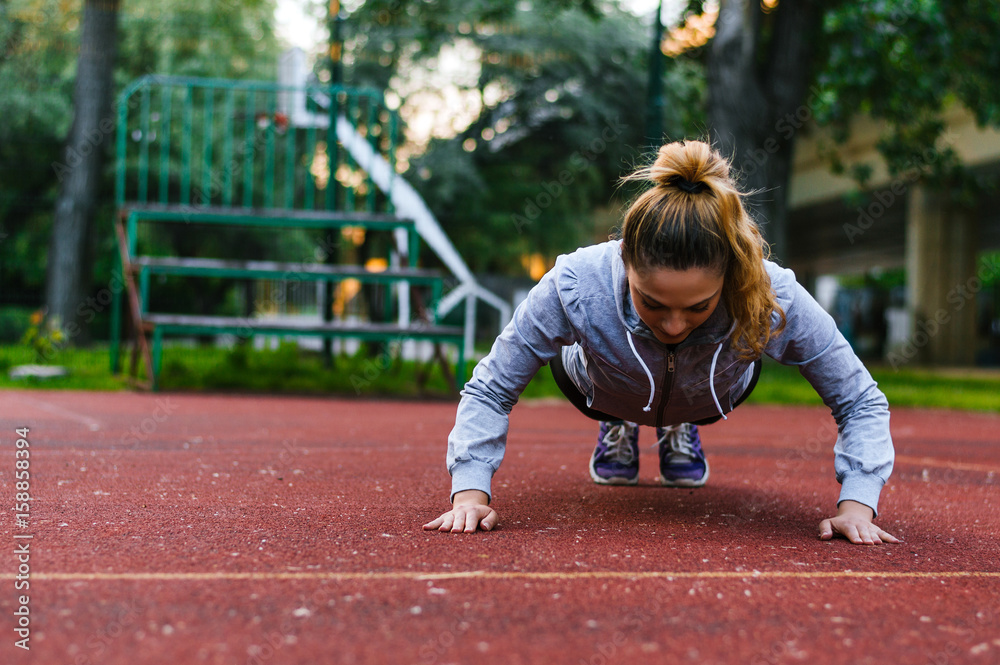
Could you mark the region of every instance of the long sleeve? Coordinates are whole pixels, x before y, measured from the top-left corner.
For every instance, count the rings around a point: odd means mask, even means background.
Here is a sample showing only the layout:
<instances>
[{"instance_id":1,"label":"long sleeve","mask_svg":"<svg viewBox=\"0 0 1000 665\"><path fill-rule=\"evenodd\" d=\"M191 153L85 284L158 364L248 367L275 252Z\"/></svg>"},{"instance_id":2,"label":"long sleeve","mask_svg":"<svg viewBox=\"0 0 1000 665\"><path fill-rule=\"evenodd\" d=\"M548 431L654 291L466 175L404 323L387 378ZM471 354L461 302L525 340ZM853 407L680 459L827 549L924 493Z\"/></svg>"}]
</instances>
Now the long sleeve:
<instances>
[{"instance_id":1,"label":"long sleeve","mask_svg":"<svg viewBox=\"0 0 1000 665\"><path fill-rule=\"evenodd\" d=\"M491 496L491 479L502 461L507 439L509 414L524 388L541 367L546 364L566 345L572 344L578 337L569 319L567 308L575 308L575 276L561 261L557 261L556 267L544 276L517 308L510 322L496 340L489 354L478 363L464 388L457 412L456 423L448 439L447 466L452 478L452 498L459 490L478 489Z\"/></svg>"},{"instance_id":2,"label":"long sleeve","mask_svg":"<svg viewBox=\"0 0 1000 665\"><path fill-rule=\"evenodd\" d=\"M887 399L839 330L832 318L795 279L790 270L776 269L771 271L773 285L786 314L787 324L784 332L768 345L767 354L784 364L795 365L829 407L838 427L838 438L834 447L836 479L842 485L839 501L853 500L869 506L877 514L880 492L892 472L894 455L889 423L890 417Z\"/></svg>"}]
</instances>

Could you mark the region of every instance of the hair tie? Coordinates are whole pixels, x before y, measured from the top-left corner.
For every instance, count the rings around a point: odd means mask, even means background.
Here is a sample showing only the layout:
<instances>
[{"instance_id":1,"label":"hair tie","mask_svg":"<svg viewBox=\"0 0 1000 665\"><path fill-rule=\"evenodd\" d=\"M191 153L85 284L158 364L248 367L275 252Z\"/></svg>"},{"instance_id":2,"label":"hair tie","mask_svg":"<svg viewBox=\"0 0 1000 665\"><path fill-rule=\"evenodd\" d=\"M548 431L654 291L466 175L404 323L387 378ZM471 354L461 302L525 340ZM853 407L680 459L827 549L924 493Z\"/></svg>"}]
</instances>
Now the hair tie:
<instances>
[{"instance_id":1,"label":"hair tie","mask_svg":"<svg viewBox=\"0 0 1000 665\"><path fill-rule=\"evenodd\" d=\"M693 182L681 176L675 176L670 179L670 182L685 192L692 194L696 194L704 191L708 189L708 185L702 181Z\"/></svg>"}]
</instances>

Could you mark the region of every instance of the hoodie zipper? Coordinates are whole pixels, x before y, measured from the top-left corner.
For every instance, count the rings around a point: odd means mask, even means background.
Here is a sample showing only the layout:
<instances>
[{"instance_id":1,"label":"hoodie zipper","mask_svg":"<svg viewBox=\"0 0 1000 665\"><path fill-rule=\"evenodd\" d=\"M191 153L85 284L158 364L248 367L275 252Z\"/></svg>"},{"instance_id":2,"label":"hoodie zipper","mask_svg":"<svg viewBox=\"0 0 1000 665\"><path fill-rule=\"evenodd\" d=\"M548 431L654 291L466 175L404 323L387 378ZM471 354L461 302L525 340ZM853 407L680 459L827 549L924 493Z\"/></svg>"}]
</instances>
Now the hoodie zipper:
<instances>
[{"instance_id":1,"label":"hoodie zipper","mask_svg":"<svg viewBox=\"0 0 1000 665\"><path fill-rule=\"evenodd\" d=\"M668 349L667 354L663 380L661 383L661 395L658 405L657 403L656 428L662 428L663 424L664 410L669 399L675 372L675 352Z\"/></svg>"}]
</instances>

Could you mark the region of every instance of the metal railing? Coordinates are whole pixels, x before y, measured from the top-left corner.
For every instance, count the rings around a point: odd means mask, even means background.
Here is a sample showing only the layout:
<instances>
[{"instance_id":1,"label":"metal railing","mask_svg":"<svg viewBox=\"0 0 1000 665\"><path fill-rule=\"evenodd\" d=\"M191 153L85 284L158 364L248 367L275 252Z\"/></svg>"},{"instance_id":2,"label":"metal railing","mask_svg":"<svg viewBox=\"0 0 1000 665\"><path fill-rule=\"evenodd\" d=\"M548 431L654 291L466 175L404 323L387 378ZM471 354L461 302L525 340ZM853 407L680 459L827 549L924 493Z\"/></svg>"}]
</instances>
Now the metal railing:
<instances>
[{"instance_id":1,"label":"metal railing","mask_svg":"<svg viewBox=\"0 0 1000 665\"><path fill-rule=\"evenodd\" d=\"M136 80L123 91L117 105L116 200L119 207L131 204L194 207L229 207L371 212L391 212L390 199L375 186L364 165L356 164L338 144L335 119L344 117L395 170L398 125L398 113L385 105L381 91L330 86L291 87L273 83L149 75ZM317 115L318 107L311 100L322 100L322 115ZM301 113L311 105L314 113Z\"/></svg>"},{"instance_id":2,"label":"metal railing","mask_svg":"<svg viewBox=\"0 0 1000 665\"><path fill-rule=\"evenodd\" d=\"M396 233L395 242L411 267L415 266L419 239L411 221L396 217L392 197L396 182L396 155L399 121L397 112L387 107L381 90L338 86L150 75L131 82L117 99L115 197L122 234L123 264L136 256L139 226L181 222L201 225L313 229L339 230L350 225ZM115 293L112 311L112 368L117 372L121 318L121 294ZM401 305L400 318L409 321L409 280L397 276ZM377 161L390 175L376 183L371 173Z\"/></svg>"}]
</instances>

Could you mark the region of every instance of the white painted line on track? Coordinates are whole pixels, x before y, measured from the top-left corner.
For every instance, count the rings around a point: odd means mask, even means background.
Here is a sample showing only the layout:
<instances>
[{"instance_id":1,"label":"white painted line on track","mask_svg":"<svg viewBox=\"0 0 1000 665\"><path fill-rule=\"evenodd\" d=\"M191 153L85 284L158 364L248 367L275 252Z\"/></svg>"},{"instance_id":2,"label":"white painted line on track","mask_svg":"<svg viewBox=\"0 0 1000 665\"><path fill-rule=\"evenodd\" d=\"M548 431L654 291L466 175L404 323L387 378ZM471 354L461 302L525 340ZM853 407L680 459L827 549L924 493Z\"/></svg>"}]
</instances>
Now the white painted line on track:
<instances>
[{"instance_id":1,"label":"white painted line on track","mask_svg":"<svg viewBox=\"0 0 1000 665\"><path fill-rule=\"evenodd\" d=\"M98 431L101 427L101 422L91 417L65 408L49 402L29 397L23 394L18 394L12 395L8 394L7 398L12 399L13 401L46 411L61 418L77 422L85 426L91 431Z\"/></svg>"},{"instance_id":2,"label":"white painted line on track","mask_svg":"<svg viewBox=\"0 0 1000 665\"><path fill-rule=\"evenodd\" d=\"M135 572L111 573L32 573L31 578L38 581L136 581L191 582L251 580L256 581L294 581L298 580L331 581L418 581L464 579L498 580L535 580L666 579L730 579L753 580L786 579L887 579L891 580L938 579L989 579L1000 578L1000 571L911 571L848 571L651 571L537 572L513 571L479 571L423 573L406 571L374 573L360 572L226 572L201 573ZM14 579L14 574L2 574L0 579Z\"/></svg>"}]
</instances>

